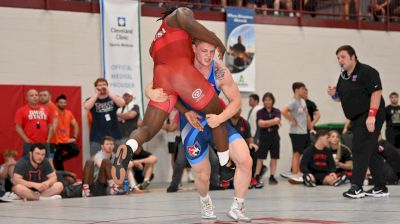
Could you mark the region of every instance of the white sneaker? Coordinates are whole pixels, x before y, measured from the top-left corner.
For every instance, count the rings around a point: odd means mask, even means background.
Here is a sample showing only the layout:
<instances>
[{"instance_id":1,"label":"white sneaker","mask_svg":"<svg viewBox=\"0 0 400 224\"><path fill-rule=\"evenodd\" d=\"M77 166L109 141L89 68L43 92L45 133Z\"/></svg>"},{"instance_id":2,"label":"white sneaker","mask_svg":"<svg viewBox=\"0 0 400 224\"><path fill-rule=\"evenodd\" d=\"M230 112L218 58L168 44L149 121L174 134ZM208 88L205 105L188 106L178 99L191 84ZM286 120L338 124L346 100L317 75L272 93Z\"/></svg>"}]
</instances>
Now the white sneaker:
<instances>
[{"instance_id":1,"label":"white sneaker","mask_svg":"<svg viewBox=\"0 0 400 224\"><path fill-rule=\"evenodd\" d=\"M293 175L293 176L288 179L289 183L294 184L303 184L304 181L302 176Z\"/></svg>"},{"instance_id":2,"label":"white sneaker","mask_svg":"<svg viewBox=\"0 0 400 224\"><path fill-rule=\"evenodd\" d=\"M0 199L2 201L10 202L13 201L21 200L21 198L13 192L6 192Z\"/></svg>"},{"instance_id":3,"label":"white sneaker","mask_svg":"<svg viewBox=\"0 0 400 224\"><path fill-rule=\"evenodd\" d=\"M12 200L21 200L21 199L18 195L13 192L11 192L8 196L9 199Z\"/></svg>"},{"instance_id":4,"label":"white sneaker","mask_svg":"<svg viewBox=\"0 0 400 224\"><path fill-rule=\"evenodd\" d=\"M236 221L236 222L243 223L251 223L252 219L244 215L245 210L244 205L243 203L242 205L238 207L234 206L231 206L230 210L227 212L227 216L232 219Z\"/></svg>"},{"instance_id":5,"label":"white sneaker","mask_svg":"<svg viewBox=\"0 0 400 224\"><path fill-rule=\"evenodd\" d=\"M211 198L207 199L209 200L203 201L200 198L201 205L201 209L202 219L215 219L217 218L215 214L214 213L214 207L212 203Z\"/></svg>"},{"instance_id":6,"label":"white sneaker","mask_svg":"<svg viewBox=\"0 0 400 224\"><path fill-rule=\"evenodd\" d=\"M111 195L119 195L120 193L120 191L118 189L118 185L114 183L115 184L110 185L108 188L108 194Z\"/></svg>"},{"instance_id":7,"label":"white sneaker","mask_svg":"<svg viewBox=\"0 0 400 224\"><path fill-rule=\"evenodd\" d=\"M290 178L293 174L289 171L290 172L281 173L280 176L284 178Z\"/></svg>"},{"instance_id":8,"label":"white sneaker","mask_svg":"<svg viewBox=\"0 0 400 224\"><path fill-rule=\"evenodd\" d=\"M46 197L40 196L39 200L55 200L62 199L61 195L52 195L54 196Z\"/></svg>"},{"instance_id":9,"label":"white sneaker","mask_svg":"<svg viewBox=\"0 0 400 224\"><path fill-rule=\"evenodd\" d=\"M12 192L7 192L0 198L2 201L6 201L11 193Z\"/></svg>"},{"instance_id":10,"label":"white sneaker","mask_svg":"<svg viewBox=\"0 0 400 224\"><path fill-rule=\"evenodd\" d=\"M86 184L82 186L82 197L90 197L91 196L90 191L89 185L88 187Z\"/></svg>"}]
</instances>

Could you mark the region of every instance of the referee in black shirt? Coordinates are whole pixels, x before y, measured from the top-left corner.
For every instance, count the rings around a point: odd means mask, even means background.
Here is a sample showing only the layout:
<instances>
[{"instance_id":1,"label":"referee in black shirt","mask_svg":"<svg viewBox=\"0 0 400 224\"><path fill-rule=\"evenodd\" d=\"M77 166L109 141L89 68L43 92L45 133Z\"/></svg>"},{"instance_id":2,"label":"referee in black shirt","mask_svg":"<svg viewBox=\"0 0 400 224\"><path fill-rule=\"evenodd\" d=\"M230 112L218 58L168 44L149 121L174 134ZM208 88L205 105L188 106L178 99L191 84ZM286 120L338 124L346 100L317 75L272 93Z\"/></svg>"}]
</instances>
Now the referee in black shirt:
<instances>
[{"instance_id":1,"label":"referee in black shirt","mask_svg":"<svg viewBox=\"0 0 400 224\"><path fill-rule=\"evenodd\" d=\"M378 137L385 119L385 110L384 101L382 97L382 87L378 72L373 68L368 65L359 62L354 49L350 45L345 45L338 48L336 52L337 58L342 70L337 85L328 87L328 94L337 101L340 101L345 115L351 122L353 133L353 145L352 149L353 159L353 173L351 181L351 188L347 191L343 193L343 197L354 198L361 198L365 196L380 197L389 195L385 182L383 171L383 161L378 152ZM362 187L366 172L369 166L374 182L374 187L368 191L364 192Z\"/></svg>"}]
</instances>

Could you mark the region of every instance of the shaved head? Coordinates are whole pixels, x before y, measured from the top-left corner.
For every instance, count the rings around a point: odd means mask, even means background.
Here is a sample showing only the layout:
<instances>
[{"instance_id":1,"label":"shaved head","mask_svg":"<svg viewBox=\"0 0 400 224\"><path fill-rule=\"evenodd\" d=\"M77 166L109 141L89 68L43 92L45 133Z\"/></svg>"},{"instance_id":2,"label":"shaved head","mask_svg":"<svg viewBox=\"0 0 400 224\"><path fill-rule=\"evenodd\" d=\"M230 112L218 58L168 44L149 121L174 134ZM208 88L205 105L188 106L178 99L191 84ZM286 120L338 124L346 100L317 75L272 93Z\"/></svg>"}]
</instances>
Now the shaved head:
<instances>
[{"instance_id":1,"label":"shaved head","mask_svg":"<svg viewBox=\"0 0 400 224\"><path fill-rule=\"evenodd\" d=\"M32 106L37 106L39 98L39 95L37 90L35 89L31 89L27 91L26 96L27 103Z\"/></svg>"}]
</instances>

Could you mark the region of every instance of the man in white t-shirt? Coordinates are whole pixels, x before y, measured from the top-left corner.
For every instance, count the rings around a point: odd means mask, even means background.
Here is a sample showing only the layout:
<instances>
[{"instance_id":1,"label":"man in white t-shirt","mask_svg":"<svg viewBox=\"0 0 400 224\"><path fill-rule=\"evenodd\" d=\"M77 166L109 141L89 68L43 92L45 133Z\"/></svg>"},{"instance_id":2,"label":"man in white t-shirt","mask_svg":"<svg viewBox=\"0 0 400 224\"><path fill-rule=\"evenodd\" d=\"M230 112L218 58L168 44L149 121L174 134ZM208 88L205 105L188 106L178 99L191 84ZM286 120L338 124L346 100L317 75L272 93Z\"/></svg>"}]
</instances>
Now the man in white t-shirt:
<instances>
[{"instance_id":1,"label":"man in white t-shirt","mask_svg":"<svg viewBox=\"0 0 400 224\"><path fill-rule=\"evenodd\" d=\"M249 113L248 111L247 121L249 122L251 131L251 137L255 139L253 140L256 140L256 133L258 128L257 125L256 120L256 116L258 111L263 108L260 104L259 106L259 96L256 94L251 94L249 97L249 106L251 107Z\"/></svg>"},{"instance_id":2,"label":"man in white t-shirt","mask_svg":"<svg viewBox=\"0 0 400 224\"><path fill-rule=\"evenodd\" d=\"M138 122L140 119L140 110L139 106L135 103L134 98L133 91L129 89L125 90L122 96L125 102L124 106L118 108L116 112L120 131L122 136L122 142L126 142L129 138L130 133L138 127Z\"/></svg>"}]
</instances>

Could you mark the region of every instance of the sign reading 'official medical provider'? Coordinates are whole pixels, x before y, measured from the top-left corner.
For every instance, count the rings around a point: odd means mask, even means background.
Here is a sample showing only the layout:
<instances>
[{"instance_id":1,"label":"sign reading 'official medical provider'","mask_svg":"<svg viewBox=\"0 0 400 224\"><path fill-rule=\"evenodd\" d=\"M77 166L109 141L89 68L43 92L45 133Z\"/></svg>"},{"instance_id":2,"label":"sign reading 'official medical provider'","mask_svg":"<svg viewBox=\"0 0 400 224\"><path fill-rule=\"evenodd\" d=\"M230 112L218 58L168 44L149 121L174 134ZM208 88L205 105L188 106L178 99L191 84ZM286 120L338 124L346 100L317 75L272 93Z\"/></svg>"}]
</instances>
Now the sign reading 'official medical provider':
<instances>
[{"instance_id":1,"label":"sign reading 'official medical provider'","mask_svg":"<svg viewBox=\"0 0 400 224\"><path fill-rule=\"evenodd\" d=\"M139 4L137 0L101 0L101 20L102 42L102 70L104 78L108 80L110 90L116 94L121 96L125 90L129 89L132 90L136 99L136 104L142 105L140 62L139 31Z\"/></svg>"}]
</instances>

